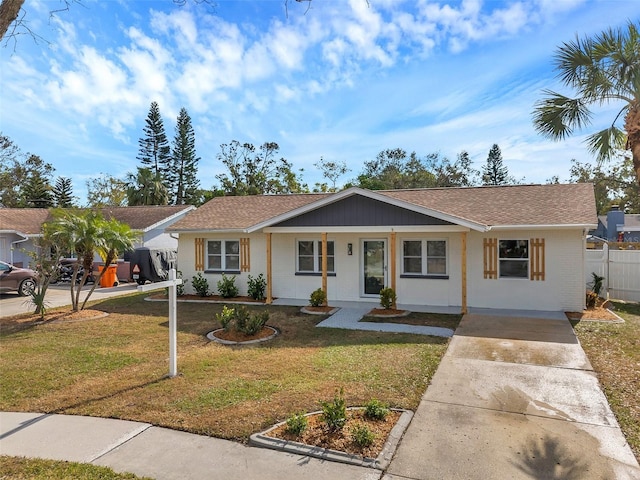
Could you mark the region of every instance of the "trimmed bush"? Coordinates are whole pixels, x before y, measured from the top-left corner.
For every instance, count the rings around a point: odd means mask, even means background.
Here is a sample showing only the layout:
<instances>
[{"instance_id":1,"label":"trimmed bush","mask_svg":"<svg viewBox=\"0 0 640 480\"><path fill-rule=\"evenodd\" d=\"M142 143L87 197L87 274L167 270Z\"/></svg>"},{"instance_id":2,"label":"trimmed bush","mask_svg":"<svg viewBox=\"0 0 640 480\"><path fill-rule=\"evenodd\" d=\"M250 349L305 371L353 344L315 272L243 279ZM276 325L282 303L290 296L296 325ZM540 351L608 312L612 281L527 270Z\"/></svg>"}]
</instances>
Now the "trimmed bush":
<instances>
[{"instance_id":1,"label":"trimmed bush","mask_svg":"<svg viewBox=\"0 0 640 480\"><path fill-rule=\"evenodd\" d=\"M310 305L314 307L318 307L323 305L326 301L326 295L322 288L317 289L311 293L310 298Z\"/></svg>"},{"instance_id":2,"label":"trimmed bush","mask_svg":"<svg viewBox=\"0 0 640 480\"><path fill-rule=\"evenodd\" d=\"M332 402L320 402L322 411L322 419L330 430L333 431L341 430L344 426L346 422L346 402L343 395L343 389L341 388L336 394Z\"/></svg>"},{"instance_id":3,"label":"trimmed bush","mask_svg":"<svg viewBox=\"0 0 640 480\"><path fill-rule=\"evenodd\" d=\"M230 277L226 277L226 275L222 273L222 279L217 282L217 286L219 294L224 298L230 298L238 296L239 290L235 284L235 276Z\"/></svg>"},{"instance_id":4,"label":"trimmed bush","mask_svg":"<svg viewBox=\"0 0 640 480\"><path fill-rule=\"evenodd\" d=\"M194 289L199 296L205 297L210 295L209 288L208 280L199 272L198 274L192 277L192 284Z\"/></svg>"},{"instance_id":5,"label":"trimmed bush","mask_svg":"<svg viewBox=\"0 0 640 480\"><path fill-rule=\"evenodd\" d=\"M308 425L308 419L304 414L300 413L296 413L290 417L286 420L286 431L294 435L299 436L307 429Z\"/></svg>"},{"instance_id":6,"label":"trimmed bush","mask_svg":"<svg viewBox=\"0 0 640 480\"><path fill-rule=\"evenodd\" d=\"M392 309L395 304L397 297L395 292L391 287L387 287L380 290L380 302L381 306L385 309Z\"/></svg>"},{"instance_id":7,"label":"trimmed bush","mask_svg":"<svg viewBox=\"0 0 640 480\"><path fill-rule=\"evenodd\" d=\"M256 277L254 278L250 275L248 275L248 295L255 300L263 300L265 297L266 285L266 281L263 274L261 273Z\"/></svg>"},{"instance_id":8,"label":"trimmed bush","mask_svg":"<svg viewBox=\"0 0 640 480\"><path fill-rule=\"evenodd\" d=\"M232 325L233 320L235 316L235 310L232 308L230 308L225 305L221 313L216 314L216 320L218 320L225 331L229 331Z\"/></svg>"},{"instance_id":9,"label":"trimmed bush","mask_svg":"<svg viewBox=\"0 0 640 480\"><path fill-rule=\"evenodd\" d=\"M384 420L389 412L389 408L384 404L376 399L372 399L365 405L365 409L364 413L365 417L372 419L379 420Z\"/></svg>"},{"instance_id":10,"label":"trimmed bush","mask_svg":"<svg viewBox=\"0 0 640 480\"><path fill-rule=\"evenodd\" d=\"M366 448L374 443L376 437L374 433L365 425L360 424L353 427L351 431L351 438L353 442L357 445L362 448Z\"/></svg>"}]
</instances>

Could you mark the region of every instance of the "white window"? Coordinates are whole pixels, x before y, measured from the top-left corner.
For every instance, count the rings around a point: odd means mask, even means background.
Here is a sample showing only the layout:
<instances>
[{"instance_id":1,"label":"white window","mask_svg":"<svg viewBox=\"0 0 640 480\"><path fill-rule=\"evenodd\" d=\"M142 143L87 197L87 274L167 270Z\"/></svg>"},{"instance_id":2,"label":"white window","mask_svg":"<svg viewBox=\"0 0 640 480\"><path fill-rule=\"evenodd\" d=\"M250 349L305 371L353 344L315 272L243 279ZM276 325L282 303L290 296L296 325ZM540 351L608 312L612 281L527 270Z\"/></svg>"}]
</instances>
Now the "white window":
<instances>
[{"instance_id":1,"label":"white window","mask_svg":"<svg viewBox=\"0 0 640 480\"><path fill-rule=\"evenodd\" d=\"M240 244L239 240L207 240L207 270L228 271L240 271Z\"/></svg>"},{"instance_id":2,"label":"white window","mask_svg":"<svg viewBox=\"0 0 640 480\"><path fill-rule=\"evenodd\" d=\"M322 241L310 240L297 240L297 272L302 273L322 273ZM335 273L334 241L327 241L327 272Z\"/></svg>"},{"instance_id":3,"label":"white window","mask_svg":"<svg viewBox=\"0 0 640 480\"><path fill-rule=\"evenodd\" d=\"M499 278L528 278L529 260L529 240L499 240L498 251L499 249Z\"/></svg>"},{"instance_id":4,"label":"white window","mask_svg":"<svg viewBox=\"0 0 640 480\"><path fill-rule=\"evenodd\" d=\"M403 275L429 276L434 276L447 275L447 244L446 240L405 240L403 243Z\"/></svg>"}]
</instances>

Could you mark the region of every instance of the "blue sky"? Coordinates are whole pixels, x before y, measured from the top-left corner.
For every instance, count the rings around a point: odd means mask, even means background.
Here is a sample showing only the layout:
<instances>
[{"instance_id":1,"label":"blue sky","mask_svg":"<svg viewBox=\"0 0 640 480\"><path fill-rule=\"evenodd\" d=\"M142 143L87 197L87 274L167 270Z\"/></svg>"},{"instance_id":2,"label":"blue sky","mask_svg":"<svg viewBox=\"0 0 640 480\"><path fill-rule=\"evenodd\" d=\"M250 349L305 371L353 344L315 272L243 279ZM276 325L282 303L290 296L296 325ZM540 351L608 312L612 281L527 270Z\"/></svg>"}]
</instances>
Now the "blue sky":
<instances>
[{"instance_id":1,"label":"blue sky","mask_svg":"<svg viewBox=\"0 0 640 480\"><path fill-rule=\"evenodd\" d=\"M172 0L108 1L83 0L51 18L50 11L60 7L60 1L26 0L24 7L30 28L47 41L36 42L24 35L1 46L0 130L26 152L37 154L56 168L55 175L72 178L75 193L84 203L87 180L104 172L123 178L137 166L138 143L151 102L158 101L168 137L173 138L175 121L181 107L188 109L195 129L201 187L210 188L216 184L215 175L224 171L217 159L220 144L236 140L258 145L270 140L280 145L280 155L288 159L310 185L323 179L313 164L321 159L346 162L351 170L338 183L354 178L380 150L399 147L422 156L437 152L452 159L466 149L479 169L493 143L498 144L511 174L530 183L541 183L555 174L567 181L571 159L592 162L581 135L556 143L537 135L531 124L531 112L544 87L568 93L556 80L551 57L560 43L640 19L640 3L636 0L433 1L371 0L313 0L311 6L284 0L219 0L214 7L191 0L179 7ZM618 110L615 105L602 107L594 118L594 129L610 123Z\"/></svg>"}]
</instances>

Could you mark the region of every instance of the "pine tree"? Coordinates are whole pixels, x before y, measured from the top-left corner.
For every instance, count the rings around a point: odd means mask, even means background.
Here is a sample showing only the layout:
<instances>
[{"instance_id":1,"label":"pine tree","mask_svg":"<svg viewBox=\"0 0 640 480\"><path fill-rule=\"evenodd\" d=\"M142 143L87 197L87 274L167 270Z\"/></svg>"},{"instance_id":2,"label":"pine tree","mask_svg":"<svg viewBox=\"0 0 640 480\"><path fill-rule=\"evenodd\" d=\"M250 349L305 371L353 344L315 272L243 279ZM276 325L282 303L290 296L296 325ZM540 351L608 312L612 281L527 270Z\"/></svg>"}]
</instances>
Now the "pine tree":
<instances>
[{"instance_id":1,"label":"pine tree","mask_svg":"<svg viewBox=\"0 0 640 480\"><path fill-rule=\"evenodd\" d=\"M484 185L503 185L513 183L513 179L509 176L508 169L503 163L501 151L498 145L494 144L489 151L486 163L483 168L482 177Z\"/></svg>"},{"instance_id":2,"label":"pine tree","mask_svg":"<svg viewBox=\"0 0 640 480\"><path fill-rule=\"evenodd\" d=\"M72 188L72 182L70 178L64 177L57 177L56 183L52 189L53 197L53 202L56 207L65 208L70 208L74 206L74 198Z\"/></svg>"},{"instance_id":3,"label":"pine tree","mask_svg":"<svg viewBox=\"0 0 640 480\"><path fill-rule=\"evenodd\" d=\"M38 208L48 208L53 206L52 188L50 184L50 179L54 169L51 165L45 162L37 155L30 155L27 159L24 166L26 173L26 180L22 190L22 206Z\"/></svg>"},{"instance_id":4,"label":"pine tree","mask_svg":"<svg viewBox=\"0 0 640 480\"><path fill-rule=\"evenodd\" d=\"M136 158L142 163L142 168L147 168L151 170L154 176L158 176L164 180L171 170L171 158L169 142L168 142L163 122L159 109L158 102L152 101L143 131L145 136L139 139L139 153ZM165 182L165 185L169 190L170 186Z\"/></svg>"},{"instance_id":5,"label":"pine tree","mask_svg":"<svg viewBox=\"0 0 640 480\"><path fill-rule=\"evenodd\" d=\"M186 109L182 108L179 113L176 124L172 152L173 167L168 176L170 183L173 187L171 192L172 198L172 203L177 205L192 204L196 202L198 196L199 182L197 178L197 168L200 157L197 157L195 147L195 134L192 126L191 119Z\"/></svg>"}]
</instances>

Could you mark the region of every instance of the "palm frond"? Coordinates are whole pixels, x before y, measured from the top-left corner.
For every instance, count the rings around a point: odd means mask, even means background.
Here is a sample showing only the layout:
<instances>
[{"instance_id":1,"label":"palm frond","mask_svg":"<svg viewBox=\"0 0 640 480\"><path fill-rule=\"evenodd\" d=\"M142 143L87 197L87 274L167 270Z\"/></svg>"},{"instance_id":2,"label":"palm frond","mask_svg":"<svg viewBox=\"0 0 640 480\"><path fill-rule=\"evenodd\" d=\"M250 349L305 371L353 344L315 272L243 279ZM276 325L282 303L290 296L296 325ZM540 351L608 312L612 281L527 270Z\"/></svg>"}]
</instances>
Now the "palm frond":
<instances>
[{"instance_id":1,"label":"palm frond","mask_svg":"<svg viewBox=\"0 0 640 480\"><path fill-rule=\"evenodd\" d=\"M618 151L624 149L625 147L627 136L624 131L612 125L612 126L588 136L586 140L589 151L595 156L598 161L610 160Z\"/></svg>"},{"instance_id":2,"label":"palm frond","mask_svg":"<svg viewBox=\"0 0 640 480\"><path fill-rule=\"evenodd\" d=\"M595 62L592 56L592 51L593 41L587 38L585 39L576 38L574 41L566 42L560 47L554 57L555 68L559 71L558 76L565 84L579 89L586 69L592 68Z\"/></svg>"},{"instance_id":3,"label":"palm frond","mask_svg":"<svg viewBox=\"0 0 640 480\"><path fill-rule=\"evenodd\" d=\"M579 98L573 99L549 90L544 90L543 94L548 96L534 105L533 119L534 127L538 132L547 137L552 139L561 140L572 134L576 129L580 129L590 123L591 113L583 100Z\"/></svg>"}]
</instances>

